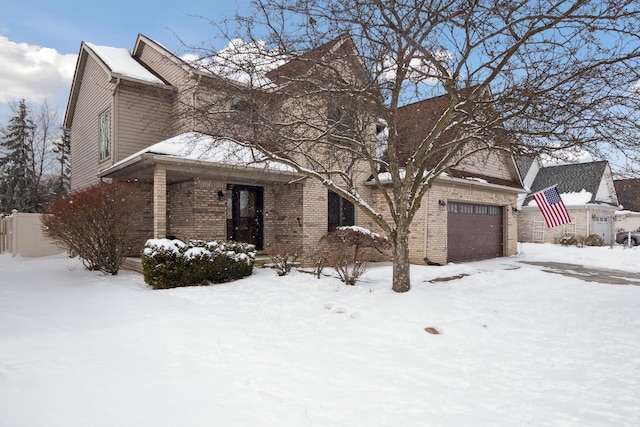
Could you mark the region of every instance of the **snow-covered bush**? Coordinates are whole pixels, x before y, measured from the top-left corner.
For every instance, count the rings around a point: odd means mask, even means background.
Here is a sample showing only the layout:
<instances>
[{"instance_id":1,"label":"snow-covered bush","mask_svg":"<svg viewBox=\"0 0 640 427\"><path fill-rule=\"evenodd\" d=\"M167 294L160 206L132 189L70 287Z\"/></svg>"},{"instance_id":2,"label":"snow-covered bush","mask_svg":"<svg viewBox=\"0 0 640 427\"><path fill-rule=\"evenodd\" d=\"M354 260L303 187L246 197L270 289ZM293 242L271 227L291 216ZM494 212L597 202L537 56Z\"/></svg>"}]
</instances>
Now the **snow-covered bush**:
<instances>
[{"instance_id":1,"label":"snow-covered bush","mask_svg":"<svg viewBox=\"0 0 640 427\"><path fill-rule=\"evenodd\" d=\"M602 237L596 234L591 234L585 239L584 244L587 246L602 246L604 245L604 241Z\"/></svg>"},{"instance_id":2,"label":"snow-covered bush","mask_svg":"<svg viewBox=\"0 0 640 427\"><path fill-rule=\"evenodd\" d=\"M142 261L145 282L155 289L162 289L186 286L225 282L239 279L251 274L256 254L254 245L240 243L213 241L209 242L194 240L187 242L175 239L151 239L146 242L143 252Z\"/></svg>"},{"instance_id":3,"label":"snow-covered bush","mask_svg":"<svg viewBox=\"0 0 640 427\"><path fill-rule=\"evenodd\" d=\"M142 201L134 187L125 183L99 183L68 195L58 197L46 205L42 222L44 235L68 248L72 254L78 255L88 269L116 275L127 254L135 243L133 234L136 218L139 214Z\"/></svg>"},{"instance_id":4,"label":"snow-covered bush","mask_svg":"<svg viewBox=\"0 0 640 427\"><path fill-rule=\"evenodd\" d=\"M559 238L559 243L564 246L570 246L577 245L578 242L575 236L571 235L565 235Z\"/></svg>"}]
</instances>

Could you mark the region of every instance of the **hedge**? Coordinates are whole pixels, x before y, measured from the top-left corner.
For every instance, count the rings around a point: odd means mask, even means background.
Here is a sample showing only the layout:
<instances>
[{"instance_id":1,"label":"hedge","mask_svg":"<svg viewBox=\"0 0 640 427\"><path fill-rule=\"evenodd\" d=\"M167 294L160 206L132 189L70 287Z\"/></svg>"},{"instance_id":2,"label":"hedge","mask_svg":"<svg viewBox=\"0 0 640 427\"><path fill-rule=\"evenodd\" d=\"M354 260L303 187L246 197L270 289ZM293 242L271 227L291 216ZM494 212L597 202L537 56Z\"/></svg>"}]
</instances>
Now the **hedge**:
<instances>
[{"instance_id":1,"label":"hedge","mask_svg":"<svg viewBox=\"0 0 640 427\"><path fill-rule=\"evenodd\" d=\"M164 289L177 287L227 282L243 278L252 273L256 253L253 245L241 243L213 241L209 242L194 240L186 242L176 239L151 239L146 242L142 257L142 263L145 282L155 289Z\"/></svg>"}]
</instances>

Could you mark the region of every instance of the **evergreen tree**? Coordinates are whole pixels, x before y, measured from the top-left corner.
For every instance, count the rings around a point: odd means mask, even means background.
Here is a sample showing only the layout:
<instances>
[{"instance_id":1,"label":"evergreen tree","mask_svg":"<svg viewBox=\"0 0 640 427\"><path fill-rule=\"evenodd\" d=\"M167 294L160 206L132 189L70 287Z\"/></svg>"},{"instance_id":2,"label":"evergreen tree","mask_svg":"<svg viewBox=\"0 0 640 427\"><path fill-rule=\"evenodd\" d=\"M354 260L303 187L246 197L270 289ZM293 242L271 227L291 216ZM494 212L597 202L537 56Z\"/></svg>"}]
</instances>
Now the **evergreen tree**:
<instances>
[{"instance_id":1,"label":"evergreen tree","mask_svg":"<svg viewBox=\"0 0 640 427\"><path fill-rule=\"evenodd\" d=\"M36 210L34 195L35 173L32 166L33 152L32 145L35 131L35 127L25 100L21 99L19 103L14 109L14 116L10 119L8 125L1 131L0 148L3 155L0 159L0 169L3 173L0 177L0 210L7 212L16 209L22 212L32 212Z\"/></svg>"},{"instance_id":2,"label":"evergreen tree","mask_svg":"<svg viewBox=\"0 0 640 427\"><path fill-rule=\"evenodd\" d=\"M56 155L56 159L59 164L59 171L56 180L54 191L55 195L64 195L68 193L70 188L70 129L61 128L62 132L62 135L60 139L55 141L53 151Z\"/></svg>"}]
</instances>

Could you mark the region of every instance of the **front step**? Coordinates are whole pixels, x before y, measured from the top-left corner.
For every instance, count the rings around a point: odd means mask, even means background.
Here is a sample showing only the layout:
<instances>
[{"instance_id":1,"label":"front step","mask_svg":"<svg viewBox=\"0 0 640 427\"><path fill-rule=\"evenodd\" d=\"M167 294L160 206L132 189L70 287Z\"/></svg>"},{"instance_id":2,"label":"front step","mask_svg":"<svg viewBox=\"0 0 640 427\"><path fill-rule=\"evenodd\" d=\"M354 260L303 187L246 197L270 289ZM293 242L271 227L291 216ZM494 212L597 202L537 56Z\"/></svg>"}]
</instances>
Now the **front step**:
<instances>
[{"instance_id":1,"label":"front step","mask_svg":"<svg viewBox=\"0 0 640 427\"><path fill-rule=\"evenodd\" d=\"M255 257L254 264L254 268L263 268L272 262L271 257L267 255L258 255Z\"/></svg>"}]
</instances>

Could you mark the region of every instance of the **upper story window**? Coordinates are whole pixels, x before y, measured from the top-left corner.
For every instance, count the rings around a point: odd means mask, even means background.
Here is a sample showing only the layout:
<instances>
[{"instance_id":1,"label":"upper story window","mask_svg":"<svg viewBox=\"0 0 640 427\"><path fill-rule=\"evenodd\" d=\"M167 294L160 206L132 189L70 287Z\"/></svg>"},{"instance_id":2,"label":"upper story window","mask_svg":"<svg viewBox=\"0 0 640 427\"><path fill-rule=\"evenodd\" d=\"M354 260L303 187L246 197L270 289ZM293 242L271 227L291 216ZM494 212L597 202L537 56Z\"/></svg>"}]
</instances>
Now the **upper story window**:
<instances>
[{"instance_id":1,"label":"upper story window","mask_svg":"<svg viewBox=\"0 0 640 427\"><path fill-rule=\"evenodd\" d=\"M341 226L351 226L355 225L355 209L353 203L343 198L336 193L329 191L328 194L328 231L332 231Z\"/></svg>"},{"instance_id":2,"label":"upper story window","mask_svg":"<svg viewBox=\"0 0 640 427\"><path fill-rule=\"evenodd\" d=\"M343 143L345 141L340 141L340 137L345 137L349 138L354 136L355 115L353 111L347 107L335 104L330 104L327 113L327 119L329 138L330 142Z\"/></svg>"},{"instance_id":3,"label":"upper story window","mask_svg":"<svg viewBox=\"0 0 640 427\"><path fill-rule=\"evenodd\" d=\"M229 100L229 110L232 112L240 112L249 110L250 106L249 102L241 98L235 97L234 97Z\"/></svg>"},{"instance_id":4,"label":"upper story window","mask_svg":"<svg viewBox=\"0 0 640 427\"><path fill-rule=\"evenodd\" d=\"M99 117L99 160L105 159L109 157L111 153L111 136L110 109L106 109Z\"/></svg>"}]
</instances>

